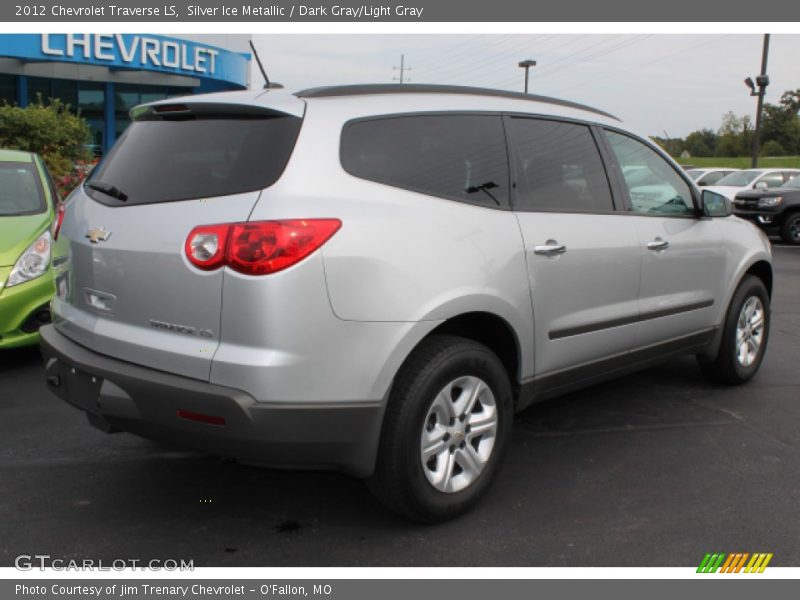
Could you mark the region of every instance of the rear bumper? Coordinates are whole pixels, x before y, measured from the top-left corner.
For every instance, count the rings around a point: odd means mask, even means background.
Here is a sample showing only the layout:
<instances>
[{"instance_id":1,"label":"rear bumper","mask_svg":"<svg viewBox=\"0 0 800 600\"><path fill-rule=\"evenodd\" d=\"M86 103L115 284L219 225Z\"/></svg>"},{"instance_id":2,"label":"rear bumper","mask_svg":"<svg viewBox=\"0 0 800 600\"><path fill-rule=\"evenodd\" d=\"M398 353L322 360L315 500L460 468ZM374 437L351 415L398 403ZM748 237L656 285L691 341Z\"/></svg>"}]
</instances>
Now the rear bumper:
<instances>
[{"instance_id":1,"label":"rear bumper","mask_svg":"<svg viewBox=\"0 0 800 600\"><path fill-rule=\"evenodd\" d=\"M367 477L373 472L383 414L383 403L277 404L258 402L246 392L143 367L96 353L70 340L51 325L41 328L41 350L44 358L48 388L61 399L86 412L92 424L106 431L120 430L210 453L234 458L243 462L277 467L334 469L360 477ZM216 424L197 421L198 415L209 417Z\"/></svg>"}]
</instances>

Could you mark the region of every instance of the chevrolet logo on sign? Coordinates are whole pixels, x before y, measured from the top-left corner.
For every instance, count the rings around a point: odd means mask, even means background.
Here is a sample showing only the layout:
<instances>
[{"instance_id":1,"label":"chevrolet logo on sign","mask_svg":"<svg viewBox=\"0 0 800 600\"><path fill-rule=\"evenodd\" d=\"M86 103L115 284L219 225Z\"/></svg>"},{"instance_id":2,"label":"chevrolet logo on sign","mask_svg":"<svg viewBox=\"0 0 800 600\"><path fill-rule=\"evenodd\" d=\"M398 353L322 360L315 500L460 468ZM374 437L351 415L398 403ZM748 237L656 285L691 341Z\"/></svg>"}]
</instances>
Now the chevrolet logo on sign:
<instances>
[{"instance_id":1,"label":"chevrolet logo on sign","mask_svg":"<svg viewBox=\"0 0 800 600\"><path fill-rule=\"evenodd\" d=\"M91 243L96 244L100 241L104 241L108 240L111 235L111 232L105 230L101 227L94 227L86 233L85 237L89 239Z\"/></svg>"}]
</instances>

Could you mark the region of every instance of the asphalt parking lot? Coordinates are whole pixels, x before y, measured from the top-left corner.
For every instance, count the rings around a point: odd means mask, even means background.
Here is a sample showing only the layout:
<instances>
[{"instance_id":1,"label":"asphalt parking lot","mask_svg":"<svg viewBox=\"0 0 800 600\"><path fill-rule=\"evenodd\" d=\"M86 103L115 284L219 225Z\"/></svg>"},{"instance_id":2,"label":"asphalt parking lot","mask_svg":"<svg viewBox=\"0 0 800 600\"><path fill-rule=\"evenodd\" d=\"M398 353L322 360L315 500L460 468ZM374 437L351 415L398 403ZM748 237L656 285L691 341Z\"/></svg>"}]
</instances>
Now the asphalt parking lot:
<instances>
[{"instance_id":1,"label":"asphalt parking lot","mask_svg":"<svg viewBox=\"0 0 800 600\"><path fill-rule=\"evenodd\" d=\"M0 566L11 566L17 554L45 554L64 559L173 558L193 559L197 566L696 566L707 552L773 552L773 566L800 566L800 249L775 246L776 275L771 340L764 365L755 380L741 388L715 388L702 380L692 358L680 358L650 370L533 407L518 416L511 452L493 488L478 509L457 521L434 527L412 524L378 506L360 482L338 474L263 470L173 449L126 434L106 435L89 426L83 415L46 392L37 350L0 352Z\"/></svg>"}]
</instances>

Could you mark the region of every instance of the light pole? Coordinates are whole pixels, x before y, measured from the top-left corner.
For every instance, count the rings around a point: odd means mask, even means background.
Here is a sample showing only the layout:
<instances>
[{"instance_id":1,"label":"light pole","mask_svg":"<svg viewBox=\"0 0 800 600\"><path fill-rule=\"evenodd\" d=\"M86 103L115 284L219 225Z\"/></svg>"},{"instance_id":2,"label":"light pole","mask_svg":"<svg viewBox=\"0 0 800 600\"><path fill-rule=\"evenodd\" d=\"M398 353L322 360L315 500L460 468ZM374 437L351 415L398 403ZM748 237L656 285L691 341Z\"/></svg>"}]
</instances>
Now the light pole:
<instances>
[{"instance_id":1,"label":"light pole","mask_svg":"<svg viewBox=\"0 0 800 600\"><path fill-rule=\"evenodd\" d=\"M525 69L525 76L524 93L528 95L529 73L529 69L536 66L537 62L534 60L529 59L518 62L518 66Z\"/></svg>"},{"instance_id":2,"label":"light pole","mask_svg":"<svg viewBox=\"0 0 800 600\"><path fill-rule=\"evenodd\" d=\"M745 78L745 83L750 89L750 95L758 97L755 129L753 139L751 168L756 168L758 163L758 158L760 147L760 132L764 99L766 89L769 84L769 78L767 74L767 65L769 48L770 34L764 34L762 54L761 73L756 77L755 84L751 77Z\"/></svg>"}]
</instances>

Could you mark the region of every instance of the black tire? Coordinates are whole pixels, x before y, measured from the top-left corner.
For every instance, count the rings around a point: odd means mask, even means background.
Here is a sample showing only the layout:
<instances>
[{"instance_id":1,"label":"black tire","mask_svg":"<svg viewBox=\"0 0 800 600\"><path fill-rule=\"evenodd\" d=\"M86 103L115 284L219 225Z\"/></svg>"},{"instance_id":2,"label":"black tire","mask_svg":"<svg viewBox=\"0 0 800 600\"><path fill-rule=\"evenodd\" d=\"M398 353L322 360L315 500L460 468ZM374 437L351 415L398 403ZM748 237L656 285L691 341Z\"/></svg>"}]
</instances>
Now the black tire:
<instances>
[{"instance_id":1,"label":"black tire","mask_svg":"<svg viewBox=\"0 0 800 600\"><path fill-rule=\"evenodd\" d=\"M782 241L787 244L796 245L800 245L800 211L796 211L788 214L784 218L780 233Z\"/></svg>"},{"instance_id":2,"label":"black tire","mask_svg":"<svg viewBox=\"0 0 800 600\"><path fill-rule=\"evenodd\" d=\"M758 370L763 360L767 347L771 319L770 314L769 294L762 280L752 275L746 275L741 282L733 296L724 321L721 342L718 354L715 360L711 361L698 357L698 363L704 376L712 382L727 385L740 385L750 380ZM750 298L757 298L760 302L764 312L763 333L758 351L752 363L746 366L742 364L737 356L737 326L742 309Z\"/></svg>"},{"instance_id":3,"label":"black tire","mask_svg":"<svg viewBox=\"0 0 800 600\"><path fill-rule=\"evenodd\" d=\"M484 345L468 339L449 335L434 335L420 344L402 366L395 380L385 415L375 473L366 483L377 498L391 509L414 520L430 523L440 522L459 516L474 506L489 486L507 449L511 433L513 417L512 389L508 373L496 355ZM428 423L429 411L438 395L447 385L462 377L476 377L486 384L493 395L497 412L497 426L493 445L482 471L463 490L451 492L438 491L426 476L420 452L423 427Z\"/></svg>"}]
</instances>

